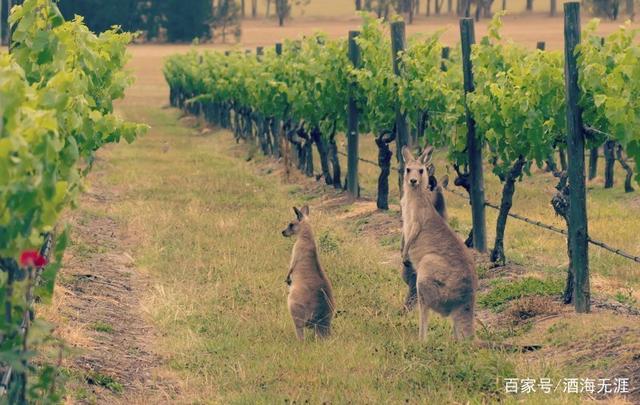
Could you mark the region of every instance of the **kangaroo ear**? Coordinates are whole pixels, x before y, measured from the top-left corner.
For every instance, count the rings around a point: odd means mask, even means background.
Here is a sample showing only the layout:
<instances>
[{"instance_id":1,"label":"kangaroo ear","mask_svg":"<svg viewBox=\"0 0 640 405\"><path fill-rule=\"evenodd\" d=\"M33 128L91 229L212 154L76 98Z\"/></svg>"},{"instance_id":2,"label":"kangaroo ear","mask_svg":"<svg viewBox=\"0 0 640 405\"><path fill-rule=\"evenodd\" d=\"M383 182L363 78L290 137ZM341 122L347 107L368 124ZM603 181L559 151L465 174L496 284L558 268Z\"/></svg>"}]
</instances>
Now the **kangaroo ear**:
<instances>
[{"instance_id":1,"label":"kangaroo ear","mask_svg":"<svg viewBox=\"0 0 640 405\"><path fill-rule=\"evenodd\" d=\"M409 147L403 145L402 152L403 159L405 163L408 162L415 160L415 159L412 153L411 152Z\"/></svg>"},{"instance_id":2,"label":"kangaroo ear","mask_svg":"<svg viewBox=\"0 0 640 405\"><path fill-rule=\"evenodd\" d=\"M421 155L419 159L421 163L427 166L431 163L433 150L434 150L432 146L427 146Z\"/></svg>"},{"instance_id":3,"label":"kangaroo ear","mask_svg":"<svg viewBox=\"0 0 640 405\"><path fill-rule=\"evenodd\" d=\"M443 188L447 189L449 182L449 176L447 175L445 175L441 180L440 182Z\"/></svg>"},{"instance_id":4,"label":"kangaroo ear","mask_svg":"<svg viewBox=\"0 0 640 405\"><path fill-rule=\"evenodd\" d=\"M301 208L301 213L306 217L310 216L309 215L309 207L310 206L306 205Z\"/></svg>"},{"instance_id":5,"label":"kangaroo ear","mask_svg":"<svg viewBox=\"0 0 640 405\"><path fill-rule=\"evenodd\" d=\"M435 176L435 170L436 170L434 165L432 164L431 164L427 167L427 171L430 177L431 176Z\"/></svg>"},{"instance_id":6,"label":"kangaroo ear","mask_svg":"<svg viewBox=\"0 0 640 405\"><path fill-rule=\"evenodd\" d=\"M297 208L295 207L293 207L293 209L295 213L298 220L302 220L303 216L302 212Z\"/></svg>"},{"instance_id":7,"label":"kangaroo ear","mask_svg":"<svg viewBox=\"0 0 640 405\"><path fill-rule=\"evenodd\" d=\"M430 175L428 180L429 182L429 190L432 191L436 188L438 184L437 180L435 176Z\"/></svg>"}]
</instances>

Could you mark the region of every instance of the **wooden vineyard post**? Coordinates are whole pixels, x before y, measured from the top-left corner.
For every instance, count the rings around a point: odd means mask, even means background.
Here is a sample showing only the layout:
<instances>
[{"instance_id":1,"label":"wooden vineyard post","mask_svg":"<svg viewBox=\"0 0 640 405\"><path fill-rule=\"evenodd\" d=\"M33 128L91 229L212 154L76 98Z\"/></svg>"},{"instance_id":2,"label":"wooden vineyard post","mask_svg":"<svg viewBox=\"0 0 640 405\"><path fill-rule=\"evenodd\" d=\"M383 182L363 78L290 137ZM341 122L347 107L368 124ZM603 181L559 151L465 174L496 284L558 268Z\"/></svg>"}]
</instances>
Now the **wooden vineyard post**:
<instances>
[{"instance_id":1,"label":"wooden vineyard post","mask_svg":"<svg viewBox=\"0 0 640 405\"><path fill-rule=\"evenodd\" d=\"M443 71L447 71L446 60L448 60L450 56L450 47L446 46L442 48L441 55L442 62L441 63L441 70Z\"/></svg>"},{"instance_id":2,"label":"wooden vineyard post","mask_svg":"<svg viewBox=\"0 0 640 405\"><path fill-rule=\"evenodd\" d=\"M348 164L347 171L347 191L354 197L359 197L358 165L359 159L358 109L356 97L356 83L352 82L349 87L348 114L347 151ZM355 68L359 68L361 63L360 52L356 39L359 35L359 31L349 31L348 48L349 59Z\"/></svg>"},{"instance_id":3,"label":"wooden vineyard post","mask_svg":"<svg viewBox=\"0 0 640 405\"><path fill-rule=\"evenodd\" d=\"M401 111L399 103L396 103L395 109L396 111L396 155L398 163L398 176L400 195L402 197L402 190L404 170L404 160L402 154L402 148L409 144L409 134L406 116ZM405 25L404 21L396 21L391 23L391 38L393 62L394 75L401 76L401 57L399 53L404 51L406 47L406 40Z\"/></svg>"},{"instance_id":4,"label":"wooden vineyard post","mask_svg":"<svg viewBox=\"0 0 640 405\"><path fill-rule=\"evenodd\" d=\"M276 159L280 159L282 155L281 150L282 150L281 139L281 128L282 124L280 120L276 117L272 117L271 122L271 133L272 137L273 155ZM276 55L280 57L281 51L282 52L280 44L280 50L277 43L275 46Z\"/></svg>"},{"instance_id":5,"label":"wooden vineyard post","mask_svg":"<svg viewBox=\"0 0 640 405\"><path fill-rule=\"evenodd\" d=\"M576 48L580 43L580 4L576 2L569 2L564 4L565 71L565 81L567 125L568 177L570 191L569 220L568 230L574 280L574 299L576 311L580 313L586 313L590 311L590 298L588 252L588 230L586 204L585 177L585 158L584 153L585 143L581 109L578 104L580 97L580 92L578 84L578 73Z\"/></svg>"},{"instance_id":6,"label":"wooden vineyard post","mask_svg":"<svg viewBox=\"0 0 640 405\"><path fill-rule=\"evenodd\" d=\"M8 52L11 53L12 49L12 42L13 30L14 30L9 23L9 19L11 11L12 8L14 4L20 4L11 0L7 0L7 9L6 24L7 40ZM1 6L1 2L0 0L0 4Z\"/></svg>"},{"instance_id":7,"label":"wooden vineyard post","mask_svg":"<svg viewBox=\"0 0 640 405\"><path fill-rule=\"evenodd\" d=\"M282 116L282 122L278 123L279 127L277 144L280 151L279 152L284 159L285 171L285 179L288 183L290 179L290 167L291 163L290 152L290 145L286 137L286 132L287 128L285 128L286 117ZM278 58L282 55L283 51L283 43L275 43L275 52Z\"/></svg>"},{"instance_id":8,"label":"wooden vineyard post","mask_svg":"<svg viewBox=\"0 0 640 405\"><path fill-rule=\"evenodd\" d=\"M3 2L4 1L0 0L0 45L4 45L4 41L5 37L4 36L2 26L6 23L8 29L8 17L7 20L3 19Z\"/></svg>"},{"instance_id":9,"label":"wooden vineyard post","mask_svg":"<svg viewBox=\"0 0 640 405\"><path fill-rule=\"evenodd\" d=\"M597 172L599 149L599 145L589 148L589 153L588 180L594 180L597 176ZM613 176L613 158L614 160L613 150L611 150L611 155L609 156L611 159L611 171L606 173ZM605 39L603 36L601 39L601 44L604 48L605 43ZM611 187L613 182L611 176Z\"/></svg>"},{"instance_id":10,"label":"wooden vineyard post","mask_svg":"<svg viewBox=\"0 0 640 405\"><path fill-rule=\"evenodd\" d=\"M597 178L597 169L598 161L599 147L597 146L589 149L589 170L588 179L591 180L595 179L596 176Z\"/></svg>"},{"instance_id":11,"label":"wooden vineyard post","mask_svg":"<svg viewBox=\"0 0 640 405\"><path fill-rule=\"evenodd\" d=\"M472 213L472 223L473 245L479 252L486 252L486 229L484 185L482 151L482 141L476 134L476 130L475 121L467 106L465 101L467 132L467 143L468 161L470 177L470 193ZM471 45L475 43L474 23L472 18L461 18L460 23L464 85L465 95L474 91L474 83L471 59Z\"/></svg>"},{"instance_id":12,"label":"wooden vineyard post","mask_svg":"<svg viewBox=\"0 0 640 405\"><path fill-rule=\"evenodd\" d=\"M604 178L604 189L612 188L614 185L614 173L615 157L614 153L615 147L615 141L607 140L604 144L604 157L605 161Z\"/></svg>"}]
</instances>

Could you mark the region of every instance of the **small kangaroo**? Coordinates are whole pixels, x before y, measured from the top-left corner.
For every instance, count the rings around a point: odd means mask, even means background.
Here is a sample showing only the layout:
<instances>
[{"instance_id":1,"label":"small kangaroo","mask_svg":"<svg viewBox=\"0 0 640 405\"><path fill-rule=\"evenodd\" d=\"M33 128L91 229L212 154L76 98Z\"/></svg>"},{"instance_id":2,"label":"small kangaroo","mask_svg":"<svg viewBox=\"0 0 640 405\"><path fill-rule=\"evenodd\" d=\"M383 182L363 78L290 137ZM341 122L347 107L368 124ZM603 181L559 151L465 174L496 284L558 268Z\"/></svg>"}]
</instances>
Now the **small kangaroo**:
<instances>
[{"instance_id":1,"label":"small kangaroo","mask_svg":"<svg viewBox=\"0 0 640 405\"><path fill-rule=\"evenodd\" d=\"M421 340L426 340L429 310L433 310L445 316L451 316L454 324L454 333L457 340L474 338L474 310L477 281L473 259L462 241L448 225L445 219L439 214L434 205L432 193L429 189L429 175L427 169L431 161L433 147L428 147L416 161L409 149L405 147L402 151L405 163L403 195L401 200L404 243L402 257L404 263L409 262L415 264L416 274L417 298L420 313L419 336Z\"/></svg>"},{"instance_id":2,"label":"small kangaroo","mask_svg":"<svg viewBox=\"0 0 640 405\"><path fill-rule=\"evenodd\" d=\"M297 239L294 245L289 270L286 281L289 286L288 305L294 323L297 339L304 340L304 327L313 329L317 337L327 337L330 333L330 328L335 306L331 284L320 264L313 232L309 220L309 207L305 206L300 209L293 207L297 218L282 231L282 235L286 237L297 235Z\"/></svg>"},{"instance_id":3,"label":"small kangaroo","mask_svg":"<svg viewBox=\"0 0 640 405\"><path fill-rule=\"evenodd\" d=\"M448 217L446 207L446 203L444 195L444 189L446 189L448 185L449 179L447 174L438 182L435 176L435 167L431 164L429 172L429 189L433 194L433 203L436 210L440 216L446 220Z\"/></svg>"}]
</instances>

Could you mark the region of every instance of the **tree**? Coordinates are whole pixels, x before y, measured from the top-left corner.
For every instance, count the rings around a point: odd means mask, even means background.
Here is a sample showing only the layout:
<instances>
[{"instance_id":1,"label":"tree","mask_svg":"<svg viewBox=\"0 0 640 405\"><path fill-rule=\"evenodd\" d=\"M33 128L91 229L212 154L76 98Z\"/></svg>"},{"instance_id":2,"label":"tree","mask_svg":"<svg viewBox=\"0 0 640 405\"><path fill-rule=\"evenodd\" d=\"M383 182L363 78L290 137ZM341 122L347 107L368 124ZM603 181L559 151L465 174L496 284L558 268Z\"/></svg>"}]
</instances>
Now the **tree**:
<instances>
[{"instance_id":1,"label":"tree","mask_svg":"<svg viewBox=\"0 0 640 405\"><path fill-rule=\"evenodd\" d=\"M189 2L189 6L185 8L185 4L183 0L164 0L157 7L162 7L164 20L164 27L166 28L168 40L172 42L191 41L196 38L203 38L208 39L211 35L210 22L212 18L212 11L213 5L211 0L193 0Z\"/></svg>"},{"instance_id":2,"label":"tree","mask_svg":"<svg viewBox=\"0 0 640 405\"><path fill-rule=\"evenodd\" d=\"M240 19L240 11L235 0L218 0L218 4L214 8L211 26L213 30L213 38L222 37L222 41L226 43L226 38L230 33L237 38L239 38L241 34Z\"/></svg>"},{"instance_id":3,"label":"tree","mask_svg":"<svg viewBox=\"0 0 640 405\"><path fill-rule=\"evenodd\" d=\"M149 2L144 0L113 0L106 2L99 0L61 0L58 4L60 10L66 19L72 19L76 14L84 17L85 24L94 32L102 32L109 29L112 25L119 25L126 31L135 31L141 28L142 23L140 10L145 9Z\"/></svg>"},{"instance_id":4,"label":"tree","mask_svg":"<svg viewBox=\"0 0 640 405\"><path fill-rule=\"evenodd\" d=\"M275 0L276 14L278 17L279 26L284 26L284 20L290 16L292 7L294 5L299 6L303 6L309 4L310 0Z\"/></svg>"},{"instance_id":5,"label":"tree","mask_svg":"<svg viewBox=\"0 0 640 405\"><path fill-rule=\"evenodd\" d=\"M606 17L612 20L617 19L620 4L619 0L589 0L584 3L594 16L601 17Z\"/></svg>"},{"instance_id":6,"label":"tree","mask_svg":"<svg viewBox=\"0 0 640 405\"><path fill-rule=\"evenodd\" d=\"M4 0L0 0L0 45L4 45L5 43L5 28L7 19L3 17L7 15L7 11L3 8L5 8L5 4Z\"/></svg>"},{"instance_id":7,"label":"tree","mask_svg":"<svg viewBox=\"0 0 640 405\"><path fill-rule=\"evenodd\" d=\"M283 26L284 24L284 19L288 17L290 13L291 7L291 3L287 0L276 0L276 13L278 17L279 25L279 26Z\"/></svg>"}]
</instances>

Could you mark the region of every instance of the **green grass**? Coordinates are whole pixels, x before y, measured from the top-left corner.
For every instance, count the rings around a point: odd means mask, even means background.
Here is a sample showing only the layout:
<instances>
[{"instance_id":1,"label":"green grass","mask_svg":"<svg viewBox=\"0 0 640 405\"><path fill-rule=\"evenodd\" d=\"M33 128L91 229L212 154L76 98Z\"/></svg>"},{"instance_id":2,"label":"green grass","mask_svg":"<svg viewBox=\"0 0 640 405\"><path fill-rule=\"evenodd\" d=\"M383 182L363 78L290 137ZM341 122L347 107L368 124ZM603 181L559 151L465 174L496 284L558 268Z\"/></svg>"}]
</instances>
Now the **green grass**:
<instances>
[{"instance_id":1,"label":"green grass","mask_svg":"<svg viewBox=\"0 0 640 405\"><path fill-rule=\"evenodd\" d=\"M637 300L633 295L633 294L632 290L628 290L626 291L619 291L614 295L614 299L619 302L626 305L633 306L637 305L638 301Z\"/></svg>"},{"instance_id":2,"label":"green grass","mask_svg":"<svg viewBox=\"0 0 640 405\"><path fill-rule=\"evenodd\" d=\"M84 371L74 368L60 367L60 376L65 384L66 388L66 396L75 400L85 403L96 403L97 401L94 390L91 386L99 386L107 389L116 394L120 394L124 392L124 385L118 381L113 377L97 371Z\"/></svg>"},{"instance_id":3,"label":"green grass","mask_svg":"<svg viewBox=\"0 0 640 405\"><path fill-rule=\"evenodd\" d=\"M100 321L98 321L91 325L92 329L98 332L107 333L113 333L114 330L112 325L108 323Z\"/></svg>"},{"instance_id":4,"label":"green grass","mask_svg":"<svg viewBox=\"0 0 640 405\"><path fill-rule=\"evenodd\" d=\"M405 288L395 265L390 264L390 252L397 252L398 235L375 238L367 232L371 218L343 220L340 215L354 212L355 206L346 205L328 213L318 209L323 195L306 193L301 186L284 184L276 173L266 174L259 155L247 163L245 145L236 145L228 132L215 130L206 136L177 123L179 112L146 102L142 94L125 105L126 116L152 124L151 133L131 146L114 147L102 156L107 166L104 178L118 193L119 198L110 211L136 238L133 252L138 270L147 273L151 281L142 306L160 333L154 345L181 384L178 402L185 403L323 403L441 403L544 402L577 403L580 399L559 393L553 396L507 397L502 388L503 377L567 377L574 371L551 353L571 343L577 331L586 337L618 321L605 314L566 318L566 328L551 330L528 325L479 332L480 336L494 340L514 338L549 344L549 351L529 356L480 349L453 342L450 323L434 315L427 344L417 341L417 313L400 314ZM293 217L291 206L309 203L321 260L334 286L338 310L331 339L297 343L286 305L286 276L293 241L282 237L280 232ZM509 259L527 265L527 271L545 275L543 280L527 278L520 282L496 282L480 300L495 309L522 295L560 293L566 265L566 240L510 220L507 230L506 248ZM629 249L634 249L633 227L640 222L635 210L628 208L633 196L595 191L589 195L591 230ZM546 174L538 173L518 184L513 211L562 226L561 221L552 217L549 202L555 181ZM632 286L640 280L636 267L592 249L590 259L599 283L621 280ZM450 223L463 235L471 227L467 202L447 194ZM361 164L363 195L374 197L378 168ZM376 149L371 136L363 136L361 156L375 160ZM487 172L487 196L497 202L499 187L498 180ZM437 153L438 177L447 171L443 152ZM397 203L395 171L391 177L392 200ZM488 211L489 241L496 213Z\"/></svg>"},{"instance_id":5,"label":"green grass","mask_svg":"<svg viewBox=\"0 0 640 405\"><path fill-rule=\"evenodd\" d=\"M340 249L340 242L335 235L331 232L327 230L318 235L318 239L317 241L320 252L328 254L338 254Z\"/></svg>"},{"instance_id":6,"label":"green grass","mask_svg":"<svg viewBox=\"0 0 640 405\"><path fill-rule=\"evenodd\" d=\"M500 311L504 309L506 304L510 301L524 297L536 295L547 296L559 295L562 293L564 286L561 279L542 280L534 278L529 277L518 280L509 280L499 279L492 281L492 288L490 292L480 295L477 303L484 308L489 308L495 311Z\"/></svg>"},{"instance_id":7,"label":"green grass","mask_svg":"<svg viewBox=\"0 0 640 405\"><path fill-rule=\"evenodd\" d=\"M116 148L108 158L111 168L108 180L122 188L123 201L114 207L114 214L128 221L130 229L143 238L135 254L137 263L150 271L157 285L144 303L164 336L158 347L169 359L171 368L189 380L194 401L205 399L225 403L270 403L286 401L377 403L387 401L485 402L502 397L498 380L512 374L515 366L506 354L454 344L449 323L434 317L429 346L417 341L417 314L406 316L399 314L404 292L401 278L384 263L389 252L370 248L379 243L364 236L354 237L352 228L331 214L310 208L323 265L334 285L339 314L335 319L333 337L320 343L309 337L304 344L297 344L286 304L285 278L293 240L283 238L279 233L294 216L290 207L303 201L274 175L259 176L251 163L242 161L242 147L236 147L228 134L219 131L208 137L190 136L190 129L179 128L163 129L163 121L175 112L141 111L155 129L149 136L129 147ZM171 142L171 151L165 155L157 150L164 141Z\"/></svg>"},{"instance_id":8,"label":"green grass","mask_svg":"<svg viewBox=\"0 0 640 405\"><path fill-rule=\"evenodd\" d=\"M98 372L89 372L84 378L91 384L98 385L108 389L115 393L122 393L124 389L123 385L112 377Z\"/></svg>"},{"instance_id":9,"label":"green grass","mask_svg":"<svg viewBox=\"0 0 640 405\"><path fill-rule=\"evenodd\" d=\"M380 239L380 244L383 246L389 247L400 250L402 236L400 233L392 235L386 236L385 236Z\"/></svg>"}]
</instances>

